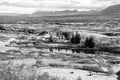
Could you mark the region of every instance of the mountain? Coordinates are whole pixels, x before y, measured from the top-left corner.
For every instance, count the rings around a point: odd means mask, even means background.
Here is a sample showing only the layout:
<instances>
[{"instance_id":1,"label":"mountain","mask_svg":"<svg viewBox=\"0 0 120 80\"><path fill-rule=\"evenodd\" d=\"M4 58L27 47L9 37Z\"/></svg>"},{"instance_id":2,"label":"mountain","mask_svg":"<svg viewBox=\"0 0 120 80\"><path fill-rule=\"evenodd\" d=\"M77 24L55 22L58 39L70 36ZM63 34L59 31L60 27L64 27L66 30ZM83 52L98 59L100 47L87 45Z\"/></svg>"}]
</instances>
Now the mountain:
<instances>
[{"instance_id":1,"label":"mountain","mask_svg":"<svg viewBox=\"0 0 120 80\"><path fill-rule=\"evenodd\" d=\"M100 11L98 10L84 11L70 10L56 11L38 11L32 14L32 15L43 16L73 16L86 15L120 15L120 4L116 4L118 5L113 5L106 8Z\"/></svg>"},{"instance_id":2,"label":"mountain","mask_svg":"<svg viewBox=\"0 0 120 80\"><path fill-rule=\"evenodd\" d=\"M32 14L33 15L46 16L64 16L77 15L91 15L96 14L97 11L93 10L89 11L84 11L70 10L65 10L61 11L38 11Z\"/></svg>"},{"instance_id":3,"label":"mountain","mask_svg":"<svg viewBox=\"0 0 120 80\"><path fill-rule=\"evenodd\" d=\"M46 16L55 16L68 15L76 14L80 13L76 10L65 10L63 11L38 11L34 13L33 14L33 15Z\"/></svg>"},{"instance_id":4,"label":"mountain","mask_svg":"<svg viewBox=\"0 0 120 80\"><path fill-rule=\"evenodd\" d=\"M13 13L0 13L0 16L19 16L21 14Z\"/></svg>"},{"instance_id":5,"label":"mountain","mask_svg":"<svg viewBox=\"0 0 120 80\"><path fill-rule=\"evenodd\" d=\"M116 4L118 5L114 5L107 7L107 8L102 10L101 13L103 15L116 15L120 14L120 4Z\"/></svg>"}]
</instances>

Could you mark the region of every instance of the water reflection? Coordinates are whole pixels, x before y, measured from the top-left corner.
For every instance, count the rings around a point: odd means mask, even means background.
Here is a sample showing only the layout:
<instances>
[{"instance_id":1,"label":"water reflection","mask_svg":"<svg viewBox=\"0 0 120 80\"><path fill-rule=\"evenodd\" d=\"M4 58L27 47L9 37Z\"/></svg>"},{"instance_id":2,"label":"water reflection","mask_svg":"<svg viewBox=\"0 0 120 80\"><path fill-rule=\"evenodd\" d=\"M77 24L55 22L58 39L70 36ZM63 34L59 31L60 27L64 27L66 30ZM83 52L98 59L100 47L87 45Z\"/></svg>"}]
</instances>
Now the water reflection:
<instances>
[{"instance_id":1,"label":"water reflection","mask_svg":"<svg viewBox=\"0 0 120 80\"><path fill-rule=\"evenodd\" d=\"M87 50L73 49L52 49L54 48L45 49L41 48L43 49L40 49L40 51L51 53L63 53L72 54L76 53L80 54L78 53L91 54L96 54L100 55L98 54L105 55L114 55L112 56L116 55L114 56L118 55L119 55L119 54L108 52L101 51L91 50Z\"/></svg>"},{"instance_id":2,"label":"water reflection","mask_svg":"<svg viewBox=\"0 0 120 80\"><path fill-rule=\"evenodd\" d=\"M48 49L42 49L45 51L55 53L59 52L60 53L81 53L82 52L88 54L86 53L93 54L103 54L105 52L100 51L90 50L86 50L74 49L55 49L52 48Z\"/></svg>"}]
</instances>

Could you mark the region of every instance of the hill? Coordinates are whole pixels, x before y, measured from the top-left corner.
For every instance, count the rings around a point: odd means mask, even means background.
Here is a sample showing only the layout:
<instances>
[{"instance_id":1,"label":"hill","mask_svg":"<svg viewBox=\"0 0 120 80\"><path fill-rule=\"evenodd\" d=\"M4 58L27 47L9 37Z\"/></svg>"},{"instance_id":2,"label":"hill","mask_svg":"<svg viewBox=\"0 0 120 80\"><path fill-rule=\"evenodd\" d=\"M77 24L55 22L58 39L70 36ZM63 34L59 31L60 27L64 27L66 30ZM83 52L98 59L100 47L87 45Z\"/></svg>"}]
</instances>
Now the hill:
<instances>
[{"instance_id":1,"label":"hill","mask_svg":"<svg viewBox=\"0 0 120 80\"><path fill-rule=\"evenodd\" d=\"M120 4L116 4L118 5L114 5L107 7L107 8L102 10L101 13L103 15L120 15Z\"/></svg>"}]
</instances>

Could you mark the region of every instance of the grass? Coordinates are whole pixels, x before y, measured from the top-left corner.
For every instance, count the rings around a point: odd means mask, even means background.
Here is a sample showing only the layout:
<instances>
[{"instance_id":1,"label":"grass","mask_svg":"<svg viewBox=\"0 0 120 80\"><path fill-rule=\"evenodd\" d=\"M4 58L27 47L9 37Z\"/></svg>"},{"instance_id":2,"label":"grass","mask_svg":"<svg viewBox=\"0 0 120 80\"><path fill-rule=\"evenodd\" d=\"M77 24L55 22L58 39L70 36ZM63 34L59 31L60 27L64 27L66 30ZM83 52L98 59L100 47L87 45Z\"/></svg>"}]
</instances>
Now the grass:
<instances>
[{"instance_id":1,"label":"grass","mask_svg":"<svg viewBox=\"0 0 120 80\"><path fill-rule=\"evenodd\" d=\"M32 67L28 67L25 65L17 65L13 66L12 63L7 63L9 64L1 64L0 67L0 80L67 80L65 78L61 79L57 77L52 76L48 76L50 75L46 72L40 75L36 73L36 69Z\"/></svg>"}]
</instances>

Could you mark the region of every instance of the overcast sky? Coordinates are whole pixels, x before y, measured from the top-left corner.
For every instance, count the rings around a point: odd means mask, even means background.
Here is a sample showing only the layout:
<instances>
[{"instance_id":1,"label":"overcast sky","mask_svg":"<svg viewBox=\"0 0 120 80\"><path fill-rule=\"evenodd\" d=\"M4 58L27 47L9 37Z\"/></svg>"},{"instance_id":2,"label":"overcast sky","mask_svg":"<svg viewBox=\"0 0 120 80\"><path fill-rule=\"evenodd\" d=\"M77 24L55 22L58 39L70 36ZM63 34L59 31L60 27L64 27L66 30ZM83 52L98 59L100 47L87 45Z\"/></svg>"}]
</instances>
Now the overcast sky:
<instances>
[{"instance_id":1,"label":"overcast sky","mask_svg":"<svg viewBox=\"0 0 120 80\"><path fill-rule=\"evenodd\" d=\"M104 8L111 5L118 4L120 3L120 0L0 0L0 13L15 13L26 14L30 14L36 11L50 11L61 10L65 10L70 9L68 10L73 10L73 9L81 11L86 10L86 11L88 10L92 10Z\"/></svg>"}]
</instances>

